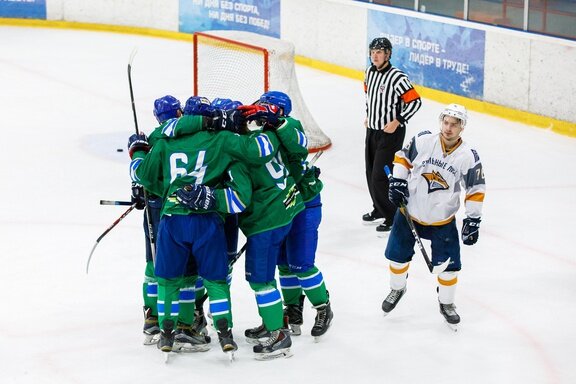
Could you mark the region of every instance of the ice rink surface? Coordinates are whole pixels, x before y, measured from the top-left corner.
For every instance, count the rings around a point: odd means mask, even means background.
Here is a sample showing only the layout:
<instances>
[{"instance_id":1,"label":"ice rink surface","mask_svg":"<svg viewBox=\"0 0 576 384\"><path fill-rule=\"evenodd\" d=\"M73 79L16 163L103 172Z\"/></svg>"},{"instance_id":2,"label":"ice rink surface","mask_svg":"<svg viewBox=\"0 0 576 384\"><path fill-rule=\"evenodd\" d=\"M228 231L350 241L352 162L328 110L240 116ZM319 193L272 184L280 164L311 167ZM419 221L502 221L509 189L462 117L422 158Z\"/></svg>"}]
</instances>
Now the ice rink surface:
<instances>
[{"instance_id":1,"label":"ice rink surface","mask_svg":"<svg viewBox=\"0 0 576 384\"><path fill-rule=\"evenodd\" d=\"M428 272L418 252L411 265L407 293L395 311L385 318L379 306L388 292L388 264L383 255L387 239L377 238L373 228L361 224L361 215L371 209L364 173L364 96L361 82L297 66L300 87L307 105L324 131L333 139L333 146L318 162L325 183L318 263L329 289L335 317L332 329L319 344L309 335L315 312L307 302L302 336L293 338L293 358L264 362L255 361L242 331L259 323L254 296L243 277L243 262L237 263L232 289L236 339L240 348L231 367L214 339L210 352L178 356L167 366L156 348L142 346L141 286L144 268L142 212L134 211L106 236L95 251L89 276L85 272L86 259L97 237L122 213L125 207L99 206L99 199L127 200L130 193L127 152L118 152L134 129L125 65L133 48L139 48L132 70L139 126L147 134L156 126L151 107L154 99L169 93L185 101L192 91L192 49L190 43L120 34L35 28L0 27L0 107L2 122L0 146L0 295L3 309L0 313L0 382L7 383L248 383L424 383L576 383L576 314L576 257L573 221L576 214L576 139L521 124L472 112L463 138L477 147L485 168L487 192L479 241L474 247L462 247L463 270L460 275L456 302L462 321L458 334L448 330L438 310L435 277ZM422 109L409 123L407 139L422 129L436 130L442 105L425 99Z\"/></svg>"}]
</instances>

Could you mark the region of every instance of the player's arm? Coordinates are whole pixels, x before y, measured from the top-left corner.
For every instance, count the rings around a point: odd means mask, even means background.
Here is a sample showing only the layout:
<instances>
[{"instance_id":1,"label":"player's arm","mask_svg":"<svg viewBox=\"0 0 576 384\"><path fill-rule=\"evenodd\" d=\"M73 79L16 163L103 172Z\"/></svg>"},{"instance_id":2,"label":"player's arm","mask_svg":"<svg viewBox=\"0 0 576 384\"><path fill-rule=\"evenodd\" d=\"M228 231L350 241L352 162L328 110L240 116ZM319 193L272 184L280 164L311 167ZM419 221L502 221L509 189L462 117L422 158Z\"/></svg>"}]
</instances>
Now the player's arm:
<instances>
[{"instance_id":1,"label":"player's arm","mask_svg":"<svg viewBox=\"0 0 576 384\"><path fill-rule=\"evenodd\" d=\"M278 151L280 143L277 137L273 132L267 131L257 131L248 135L242 135L223 132L220 134L226 134L225 150L233 157L237 160L246 162L250 164L258 165L266 163L272 159Z\"/></svg>"},{"instance_id":2,"label":"player's arm","mask_svg":"<svg viewBox=\"0 0 576 384\"><path fill-rule=\"evenodd\" d=\"M176 198L179 203L195 211L215 211L225 214L234 214L242 212L247 208L250 203L252 188L250 176L245 165L239 162L234 162L228 170L228 179L221 188L212 188L201 184L187 185L175 191Z\"/></svg>"},{"instance_id":3,"label":"player's arm","mask_svg":"<svg viewBox=\"0 0 576 384\"><path fill-rule=\"evenodd\" d=\"M251 201L252 191L252 184L247 165L240 162L234 162L228 170L228 175L227 180L224 184L223 188L219 188L215 190L216 204L216 210L221 213L225 213L234 214L243 212L247 208Z\"/></svg>"},{"instance_id":4,"label":"player's arm","mask_svg":"<svg viewBox=\"0 0 576 384\"><path fill-rule=\"evenodd\" d=\"M466 193L464 201L466 216L472 218L480 218L482 214L482 208L485 195L485 180L482 165L476 151L471 149L474 161L468 168L466 172L463 176L463 181Z\"/></svg>"},{"instance_id":5,"label":"player's arm","mask_svg":"<svg viewBox=\"0 0 576 384\"><path fill-rule=\"evenodd\" d=\"M308 140L304 132L304 129L299 121L289 117L279 119L281 123L276 130L276 134L280 142L286 150L291 161L296 160L300 161L306 159L308 152L307 146L308 144Z\"/></svg>"},{"instance_id":6,"label":"player's arm","mask_svg":"<svg viewBox=\"0 0 576 384\"><path fill-rule=\"evenodd\" d=\"M129 141L129 153L131 157L130 170L130 176L133 182L143 186L148 191L159 196L163 196L163 187L161 182L162 178L162 167L159 161L158 153L162 151L163 145L155 145L153 149L150 149L145 139L145 135L141 135L144 139L137 139L139 142ZM131 139L135 136L134 134Z\"/></svg>"}]
</instances>

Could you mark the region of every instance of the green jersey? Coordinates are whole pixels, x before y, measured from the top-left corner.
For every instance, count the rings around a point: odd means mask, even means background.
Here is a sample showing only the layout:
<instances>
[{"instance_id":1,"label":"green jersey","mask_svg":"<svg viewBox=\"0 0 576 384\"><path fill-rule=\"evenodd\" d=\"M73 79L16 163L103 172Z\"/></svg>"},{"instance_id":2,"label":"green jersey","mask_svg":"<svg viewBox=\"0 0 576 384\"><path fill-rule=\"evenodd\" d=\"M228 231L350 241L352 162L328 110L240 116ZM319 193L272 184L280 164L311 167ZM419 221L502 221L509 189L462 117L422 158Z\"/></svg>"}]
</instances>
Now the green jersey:
<instances>
[{"instance_id":1,"label":"green jersey","mask_svg":"<svg viewBox=\"0 0 576 384\"><path fill-rule=\"evenodd\" d=\"M264 165L245 165L251 186L252 191L250 204L244 212L239 215L239 226L246 237L284 226L290 223L295 216L304 209L303 200L293 178L284 164L282 152L278 151L274 157Z\"/></svg>"},{"instance_id":2,"label":"green jersey","mask_svg":"<svg viewBox=\"0 0 576 384\"><path fill-rule=\"evenodd\" d=\"M310 201L320 193L323 188L323 183L314 174L314 172L309 172L306 160L308 154L307 147L307 139L305 135L303 127L299 121L290 117L284 117L281 126L275 131L285 151L287 166L291 174L294 178L305 202Z\"/></svg>"},{"instance_id":3,"label":"green jersey","mask_svg":"<svg viewBox=\"0 0 576 384\"><path fill-rule=\"evenodd\" d=\"M182 136L176 139L156 140L148 154L135 152L131 165L131 178L152 193L162 196L164 202L161 214L185 214L207 212L202 210L192 210L178 203L174 194L176 190L188 184L203 184L214 188L223 185L230 190L228 196L230 200L228 213L236 213L240 207L246 207L250 199L250 187L248 183L241 184L241 180L230 180L227 171L236 159L246 157L256 163L263 163L273 158L276 151L272 141L278 142L274 135L256 135L239 139L239 135L226 131L218 132L201 131L193 135ZM202 126L202 119L196 116L179 119L170 119L154 131L164 130L171 124L176 125L182 123ZM226 202L211 210L225 213Z\"/></svg>"}]
</instances>

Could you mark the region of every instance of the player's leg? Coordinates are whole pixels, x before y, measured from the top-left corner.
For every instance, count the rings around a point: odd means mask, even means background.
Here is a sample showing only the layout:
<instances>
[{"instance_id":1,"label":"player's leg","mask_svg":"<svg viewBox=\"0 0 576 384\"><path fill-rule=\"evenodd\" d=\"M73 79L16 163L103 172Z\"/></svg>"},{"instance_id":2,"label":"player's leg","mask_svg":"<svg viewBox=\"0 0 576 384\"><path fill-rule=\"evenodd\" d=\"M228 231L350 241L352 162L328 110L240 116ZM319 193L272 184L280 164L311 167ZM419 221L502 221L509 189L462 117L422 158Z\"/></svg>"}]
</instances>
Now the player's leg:
<instances>
[{"instance_id":1,"label":"player's leg","mask_svg":"<svg viewBox=\"0 0 576 384\"><path fill-rule=\"evenodd\" d=\"M260 341L253 349L257 359L266 359L281 356L290 356L291 339L288 331L283 329L283 311L281 295L276 286L275 271L281 247L285 241L291 226L289 223L285 226L248 237L246 256L246 277L255 294L259 314L262 319L263 325L262 329L267 333L268 337ZM253 337L252 331L256 329L250 329L245 332L247 338Z\"/></svg>"},{"instance_id":2,"label":"player's leg","mask_svg":"<svg viewBox=\"0 0 576 384\"><path fill-rule=\"evenodd\" d=\"M195 215L190 230L192 235L193 253L197 263L199 275L203 278L208 295L210 311L213 321L217 328L221 347L224 352L232 352L236 350L237 346L233 339L232 330L233 322L229 287L227 283L228 267L228 259L226 245L226 238L222 221L217 214Z\"/></svg>"},{"instance_id":3,"label":"player's leg","mask_svg":"<svg viewBox=\"0 0 576 384\"><path fill-rule=\"evenodd\" d=\"M442 226L434 227L431 238L432 250L432 264L437 265L445 261L450 258L451 262L446 270L438 275L438 298L440 311L448 323L454 325L460 323L460 316L456 311L455 300L455 296L458 279L458 273L461 268L460 247L458 233L455 219L451 222Z\"/></svg>"},{"instance_id":4,"label":"player's leg","mask_svg":"<svg viewBox=\"0 0 576 384\"><path fill-rule=\"evenodd\" d=\"M143 309L145 318L143 330L145 336L144 345L150 345L156 344L160 335L160 330L158 322L157 300L158 292L158 285L156 277L154 273L154 265L148 229L147 215L144 213L143 228L145 235L145 243L146 263L144 280L142 288L144 305ZM153 203L149 206L150 211L153 233L156 239L158 226L160 219L161 205L159 209L155 200L149 200Z\"/></svg>"},{"instance_id":5,"label":"player's leg","mask_svg":"<svg viewBox=\"0 0 576 384\"><path fill-rule=\"evenodd\" d=\"M181 228L185 225L186 216L172 215L174 216L165 216L161 219L158 230L156 262L155 271L158 281L158 315L161 332L160 340L157 347L166 352L171 351L173 346L176 326L179 314L179 304L180 288L182 284L182 279L190 252L184 241Z\"/></svg>"},{"instance_id":6,"label":"player's leg","mask_svg":"<svg viewBox=\"0 0 576 384\"><path fill-rule=\"evenodd\" d=\"M415 240L404 215L399 211L397 211L385 252L385 256L390 262L389 266L390 272L390 285L391 291L382 303L382 309L386 315L393 310L406 292L407 280L409 264L414 254L414 249Z\"/></svg>"}]
</instances>

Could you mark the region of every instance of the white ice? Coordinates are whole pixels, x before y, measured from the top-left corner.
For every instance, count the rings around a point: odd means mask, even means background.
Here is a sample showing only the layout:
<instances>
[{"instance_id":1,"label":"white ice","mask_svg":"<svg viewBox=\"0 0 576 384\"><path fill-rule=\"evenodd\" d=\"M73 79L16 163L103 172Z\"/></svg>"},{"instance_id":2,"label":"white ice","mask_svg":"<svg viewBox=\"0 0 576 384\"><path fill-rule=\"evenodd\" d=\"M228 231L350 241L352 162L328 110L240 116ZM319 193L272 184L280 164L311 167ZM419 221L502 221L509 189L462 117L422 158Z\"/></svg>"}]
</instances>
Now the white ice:
<instances>
[{"instance_id":1,"label":"white ice","mask_svg":"<svg viewBox=\"0 0 576 384\"><path fill-rule=\"evenodd\" d=\"M129 54L137 46L133 76L139 128L147 133L156 125L151 112L153 99L170 93L184 101L192 92L192 49L190 43L128 35L38 28L0 27L0 213L0 298L0 383L220 383L226 381L237 383L368 383L576 383L576 258L573 223L576 212L576 139L472 111L463 137L477 147L484 164L488 190L478 244L462 248L463 269L458 282L457 305L463 321L457 334L448 329L439 314L434 281L417 252L410 269L408 292L399 305L386 319L379 306L388 292L388 265L383 255L387 239L377 238L373 227L362 226L360 217L371 208L364 175L364 99L361 82L302 67L297 68L302 94L316 119L335 144L318 162L325 185L323 219L317 264L322 270L330 292L335 317L332 329L319 344L309 334L315 311L306 305L304 335L293 339L293 358L266 362L254 361L250 346L243 340L243 330L259 324L254 297L243 278L242 263L235 270L233 286L234 333L240 347L232 367L214 340L210 352L179 356L166 366L157 348L142 346L141 286L144 268L142 212L133 212L103 239L94 254L89 276L84 273L87 256L97 237L122 213L125 207L99 206L99 199L129 199L128 153L120 152L134 128L126 71ZM421 110L409 124L407 139L420 130L438 128L437 117L442 105L426 99Z\"/></svg>"}]
</instances>

